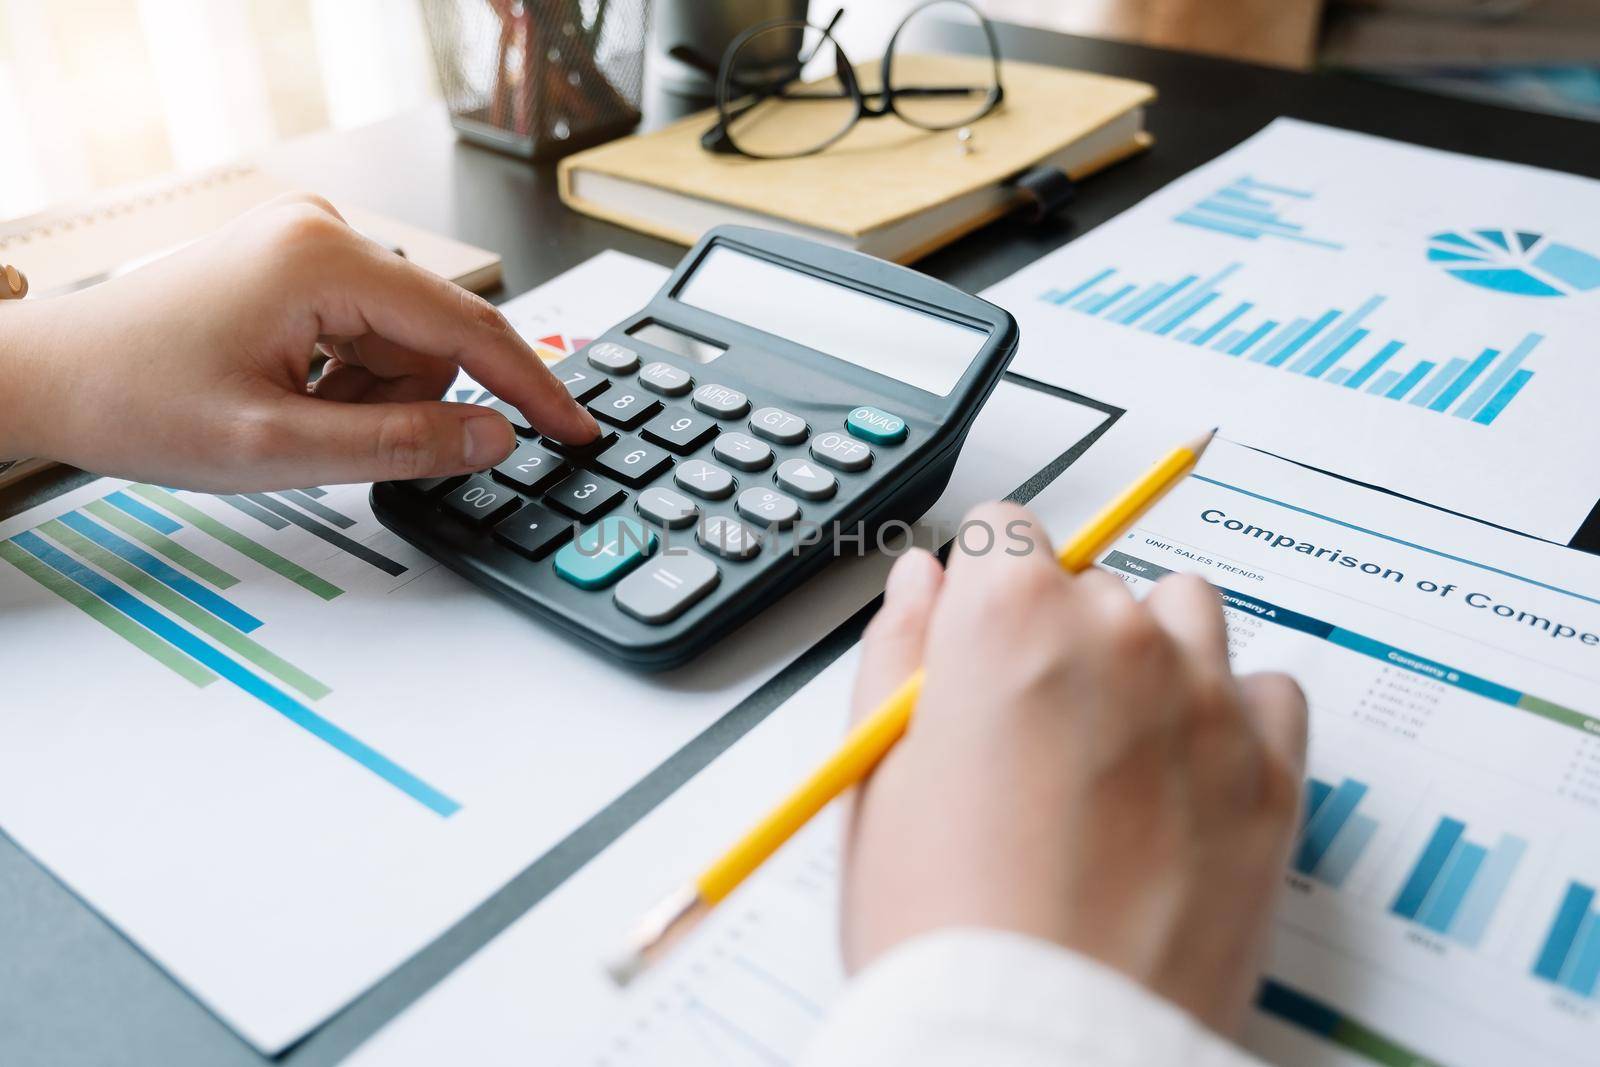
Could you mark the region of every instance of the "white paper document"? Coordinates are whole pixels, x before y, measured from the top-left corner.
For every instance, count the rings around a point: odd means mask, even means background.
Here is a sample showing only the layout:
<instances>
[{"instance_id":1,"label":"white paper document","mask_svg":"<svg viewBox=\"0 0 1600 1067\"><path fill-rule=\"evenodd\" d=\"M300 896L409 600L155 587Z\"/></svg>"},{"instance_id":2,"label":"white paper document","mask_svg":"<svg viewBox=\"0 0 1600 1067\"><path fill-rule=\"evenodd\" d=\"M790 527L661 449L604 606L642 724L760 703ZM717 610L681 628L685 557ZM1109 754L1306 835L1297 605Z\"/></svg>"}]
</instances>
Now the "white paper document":
<instances>
[{"instance_id":1,"label":"white paper document","mask_svg":"<svg viewBox=\"0 0 1600 1067\"><path fill-rule=\"evenodd\" d=\"M1289 669L1308 692L1313 718L1306 809L1290 863L1267 980L1244 1038L1250 1049L1281 1065L1591 1063L1600 1031L1600 606L1600 562L1338 481L1224 442L1215 445L1200 469L1102 560L1141 591L1167 570L1201 573L1223 590L1236 669ZM794 1063L843 982L836 946L837 822L829 815L798 836L662 964L620 993L600 968L636 916L705 862L830 750L842 732L853 666L847 655L357 1053L358 1067L441 1063L637 1065ZM1074 483L1072 468L1035 502L1046 523L1065 531L1094 504ZM1154 436L1132 421L1095 446L1139 450Z\"/></svg>"},{"instance_id":2,"label":"white paper document","mask_svg":"<svg viewBox=\"0 0 1600 1067\"><path fill-rule=\"evenodd\" d=\"M1600 497L1600 475L1589 460L1600 451L1600 375L1594 359L1594 325L1600 321L1600 181L1479 159L1281 119L1249 140L1159 191L1119 217L1037 261L983 294L1015 314L1024 339L1013 370L1125 407L1158 410L1201 426L1217 423L1235 440L1492 522L1566 543Z\"/></svg>"},{"instance_id":3,"label":"white paper document","mask_svg":"<svg viewBox=\"0 0 1600 1067\"><path fill-rule=\"evenodd\" d=\"M272 1053L293 1042L433 939L880 591L888 562L880 555L841 559L688 667L656 676L633 673L491 598L403 543L373 519L366 485L217 498L105 478L0 524L0 827L254 1045ZM1102 422L1102 413L1003 383L975 424L948 489L929 517L951 523L974 503L1010 492ZM644 262L608 254L514 303L507 313L539 347L568 352L644 303L667 272Z\"/></svg>"}]
</instances>

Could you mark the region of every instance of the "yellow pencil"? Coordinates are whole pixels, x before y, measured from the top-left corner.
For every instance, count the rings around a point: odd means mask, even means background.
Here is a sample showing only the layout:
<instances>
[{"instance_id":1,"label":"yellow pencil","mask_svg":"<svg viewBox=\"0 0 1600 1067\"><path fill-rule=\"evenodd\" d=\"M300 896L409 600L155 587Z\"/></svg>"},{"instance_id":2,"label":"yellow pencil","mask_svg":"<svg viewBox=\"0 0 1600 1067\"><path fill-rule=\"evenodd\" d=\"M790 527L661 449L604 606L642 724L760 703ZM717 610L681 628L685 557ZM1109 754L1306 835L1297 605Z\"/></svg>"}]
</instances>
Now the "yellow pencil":
<instances>
[{"instance_id":1,"label":"yellow pencil","mask_svg":"<svg viewBox=\"0 0 1600 1067\"><path fill-rule=\"evenodd\" d=\"M698 877L665 899L642 918L621 955L606 967L617 984L626 985L701 915L720 902L831 801L865 778L905 732L922 687L925 672L919 667L874 712L855 726L832 756ZM1171 489L1190 473L1214 435L1215 430L1176 448L1090 519L1058 552L1058 564L1070 574L1085 570Z\"/></svg>"}]
</instances>

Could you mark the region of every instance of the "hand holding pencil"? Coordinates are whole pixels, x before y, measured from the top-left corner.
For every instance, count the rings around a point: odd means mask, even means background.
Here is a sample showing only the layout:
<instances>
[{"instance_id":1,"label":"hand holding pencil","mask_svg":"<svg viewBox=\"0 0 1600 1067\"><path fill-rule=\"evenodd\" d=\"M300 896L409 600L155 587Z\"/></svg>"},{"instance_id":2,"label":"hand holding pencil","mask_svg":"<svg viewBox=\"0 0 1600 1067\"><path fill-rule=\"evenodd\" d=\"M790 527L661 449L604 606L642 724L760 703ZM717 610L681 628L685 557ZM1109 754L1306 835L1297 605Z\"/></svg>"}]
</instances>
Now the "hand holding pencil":
<instances>
[{"instance_id":1,"label":"hand holding pencil","mask_svg":"<svg viewBox=\"0 0 1600 1067\"><path fill-rule=\"evenodd\" d=\"M1207 583L1191 576L1168 579L1141 603L1110 573L1084 570L1194 464L1196 447L1174 452L1054 554L1037 520L1014 505L987 505L972 514L1015 550L1018 530L1035 550L970 553L954 547L948 573L923 552L899 560L865 640L855 699L857 724L833 758L643 927L625 964L653 958L832 796L857 781L846 849L843 944L847 965L856 970L922 935L965 928L1013 931L1069 947L1118 968L1223 1032L1236 1023L1252 996L1273 893L1291 841L1302 770L1306 708L1296 686L1282 675L1232 677L1219 598ZM898 740L909 718L911 698L917 701L915 727Z\"/></svg>"}]
</instances>

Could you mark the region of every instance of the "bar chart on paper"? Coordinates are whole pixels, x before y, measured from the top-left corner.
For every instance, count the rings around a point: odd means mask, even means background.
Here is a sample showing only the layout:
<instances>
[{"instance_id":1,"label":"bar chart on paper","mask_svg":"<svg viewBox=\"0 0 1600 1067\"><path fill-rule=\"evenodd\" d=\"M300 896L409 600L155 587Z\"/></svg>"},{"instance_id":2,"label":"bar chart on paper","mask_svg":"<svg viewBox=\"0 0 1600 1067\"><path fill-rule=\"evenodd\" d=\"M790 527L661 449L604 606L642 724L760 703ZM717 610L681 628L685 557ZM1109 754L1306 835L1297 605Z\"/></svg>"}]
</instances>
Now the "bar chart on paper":
<instances>
[{"instance_id":1,"label":"bar chart on paper","mask_svg":"<svg viewBox=\"0 0 1600 1067\"><path fill-rule=\"evenodd\" d=\"M1244 268L1235 261L1207 275L1190 273L1149 281L1124 279L1117 268L1103 268L1065 289L1051 288L1037 295L1041 302L1196 350L1196 355L1234 359L1461 419L1477 425L1490 426L1535 377L1523 364L1545 338L1534 331L1507 343L1494 342L1473 350L1437 352L1423 344L1425 355L1402 360L1409 341L1378 336L1364 323L1389 301L1385 294L1373 294L1352 307L1309 308L1267 312L1254 299L1224 297L1224 285Z\"/></svg>"},{"instance_id":2,"label":"bar chart on paper","mask_svg":"<svg viewBox=\"0 0 1600 1067\"><path fill-rule=\"evenodd\" d=\"M1467 948L1477 948L1496 909L1528 848L1526 839L1503 833L1491 847L1467 839L1465 823L1447 815L1438 821L1391 906L1391 912Z\"/></svg>"},{"instance_id":3,"label":"bar chart on paper","mask_svg":"<svg viewBox=\"0 0 1600 1067\"><path fill-rule=\"evenodd\" d=\"M1309 232L1304 224L1293 220L1296 208L1314 199L1314 192L1265 181L1246 175L1220 187L1174 217L1178 223L1252 241L1273 238L1335 250L1341 249L1344 245Z\"/></svg>"},{"instance_id":4,"label":"bar chart on paper","mask_svg":"<svg viewBox=\"0 0 1600 1067\"><path fill-rule=\"evenodd\" d=\"M1375 820L1356 811L1368 790L1367 784L1347 777L1335 785L1313 776L1306 781L1302 829L1291 860L1292 867L1299 874L1337 889L1343 886L1351 870L1370 844L1378 825Z\"/></svg>"},{"instance_id":5,"label":"bar chart on paper","mask_svg":"<svg viewBox=\"0 0 1600 1067\"><path fill-rule=\"evenodd\" d=\"M408 580L412 568L351 535L358 521L334 505L323 488L211 496L130 483L0 542L0 559L141 653L153 668L201 690L221 681L299 728L311 742L324 745L432 812L445 817L459 809L460 804L314 709L333 689L309 670L272 650L270 621L243 607L239 595L254 582L279 582L313 602L330 602L347 592L339 572L349 569L384 584ZM295 561L314 555L329 561L325 567Z\"/></svg>"},{"instance_id":6,"label":"bar chart on paper","mask_svg":"<svg viewBox=\"0 0 1600 1067\"><path fill-rule=\"evenodd\" d=\"M1548 932L1532 968L1535 977L1584 998L1600 999L1600 908L1596 907L1596 888L1582 882L1570 881L1550 923Z\"/></svg>"}]
</instances>

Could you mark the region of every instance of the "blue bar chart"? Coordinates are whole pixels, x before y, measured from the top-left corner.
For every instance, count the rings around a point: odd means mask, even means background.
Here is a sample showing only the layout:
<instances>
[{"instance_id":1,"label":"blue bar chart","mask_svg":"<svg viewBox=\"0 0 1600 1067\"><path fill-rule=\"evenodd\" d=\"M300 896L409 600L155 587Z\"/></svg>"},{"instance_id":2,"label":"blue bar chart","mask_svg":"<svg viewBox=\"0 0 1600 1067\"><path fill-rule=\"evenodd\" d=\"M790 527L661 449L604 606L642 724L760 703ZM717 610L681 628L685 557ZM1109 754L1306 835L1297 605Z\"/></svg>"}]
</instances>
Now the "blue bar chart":
<instances>
[{"instance_id":1,"label":"blue bar chart","mask_svg":"<svg viewBox=\"0 0 1600 1067\"><path fill-rule=\"evenodd\" d=\"M1502 834L1492 848L1466 839L1466 823L1449 816L1440 817L1390 908L1394 914L1468 948L1477 947L1507 887L1527 849L1527 841L1512 834Z\"/></svg>"},{"instance_id":2,"label":"blue bar chart","mask_svg":"<svg viewBox=\"0 0 1600 1067\"><path fill-rule=\"evenodd\" d=\"M1293 221L1294 209L1315 198L1312 192L1258 180L1246 174L1211 193L1175 217L1176 222L1230 236L1254 241L1264 238L1276 238L1336 250L1343 245L1307 232L1303 224Z\"/></svg>"},{"instance_id":3,"label":"blue bar chart","mask_svg":"<svg viewBox=\"0 0 1600 1067\"><path fill-rule=\"evenodd\" d=\"M1534 976L1586 998L1600 998L1600 909L1595 908L1596 888L1573 880L1568 885L1532 969Z\"/></svg>"},{"instance_id":4,"label":"blue bar chart","mask_svg":"<svg viewBox=\"0 0 1600 1067\"><path fill-rule=\"evenodd\" d=\"M1291 862L1295 872L1335 888L1342 887L1351 870L1370 844L1378 825L1375 820L1356 811L1369 788L1365 783L1345 777L1337 786L1316 777L1307 779L1302 829Z\"/></svg>"},{"instance_id":5,"label":"blue bar chart","mask_svg":"<svg viewBox=\"0 0 1600 1067\"><path fill-rule=\"evenodd\" d=\"M1243 266L1235 261L1203 277L1194 273L1148 283L1121 278L1116 268L1103 268L1069 289L1049 289L1038 296L1045 303L1180 344L1325 383L1486 426L1493 424L1535 376L1523 364L1544 338L1531 331L1513 345L1488 345L1414 359L1409 366L1396 365L1396 358L1407 346L1406 340L1376 337L1366 321L1389 301L1385 294L1373 294L1349 309L1332 307L1268 316L1255 299L1225 297L1223 287Z\"/></svg>"},{"instance_id":6,"label":"blue bar chart","mask_svg":"<svg viewBox=\"0 0 1600 1067\"><path fill-rule=\"evenodd\" d=\"M441 817L453 814L460 804L312 708L333 691L330 686L269 647L259 633L270 625L237 603L237 592L245 583L235 559L251 561L266 575L322 602L337 599L345 590L263 542L218 519L194 500L167 489L137 484L116 490L0 542L0 558L174 675L199 689L223 681ZM355 520L325 503L322 489L214 498L275 531L290 531L290 537L311 537L395 578L409 568L336 531L354 527ZM220 565L197 550L222 552Z\"/></svg>"}]
</instances>

